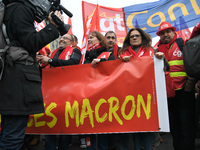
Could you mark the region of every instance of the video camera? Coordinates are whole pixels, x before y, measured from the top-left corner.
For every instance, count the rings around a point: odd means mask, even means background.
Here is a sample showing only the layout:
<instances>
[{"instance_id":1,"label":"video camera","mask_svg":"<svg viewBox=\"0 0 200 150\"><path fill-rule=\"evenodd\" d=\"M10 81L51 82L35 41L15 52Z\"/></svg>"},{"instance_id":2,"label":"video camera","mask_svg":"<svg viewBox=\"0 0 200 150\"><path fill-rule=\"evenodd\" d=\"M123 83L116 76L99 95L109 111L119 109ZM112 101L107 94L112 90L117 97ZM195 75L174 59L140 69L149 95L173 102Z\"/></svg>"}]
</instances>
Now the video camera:
<instances>
[{"instance_id":1,"label":"video camera","mask_svg":"<svg viewBox=\"0 0 200 150\"><path fill-rule=\"evenodd\" d=\"M65 8L61 5L60 4L60 0L2 0L5 5L7 5L14 2L19 2L23 3L31 8L35 11L36 19L37 22L41 22L42 21L46 18L47 18L50 12L53 11L59 10L62 13L63 12L71 18L74 15Z\"/></svg>"},{"instance_id":2,"label":"video camera","mask_svg":"<svg viewBox=\"0 0 200 150\"><path fill-rule=\"evenodd\" d=\"M61 13L63 12L71 18L74 15L70 12L60 4L60 0L28 0L36 9L36 14L37 18L36 22L38 20L40 22L46 18L46 16L47 18L49 14L52 10L53 12L57 10L61 12Z\"/></svg>"},{"instance_id":3,"label":"video camera","mask_svg":"<svg viewBox=\"0 0 200 150\"><path fill-rule=\"evenodd\" d=\"M63 13L63 12L71 18L74 15L70 12L60 4L60 0L3 0L3 2L6 6L7 5L14 2L19 2L23 3L29 7L34 11L35 17L34 19L39 23L43 21L46 18L48 18L50 12L54 12L57 10ZM64 24L57 16L52 13L51 16L53 20L59 27L60 34L62 35L67 33L71 26L72 25L66 24Z\"/></svg>"},{"instance_id":4,"label":"video camera","mask_svg":"<svg viewBox=\"0 0 200 150\"><path fill-rule=\"evenodd\" d=\"M49 13L53 11L54 13L57 10L63 13L63 12L71 18L74 15L70 12L60 4L60 0L32 0L28 0L33 6L35 9L36 10L35 13L36 18L34 19L38 22L39 22L43 21L46 18L48 17ZM72 25L66 24L65 24L56 16L52 12L51 16L53 20L59 27L60 34L63 35L67 33L71 26Z\"/></svg>"}]
</instances>

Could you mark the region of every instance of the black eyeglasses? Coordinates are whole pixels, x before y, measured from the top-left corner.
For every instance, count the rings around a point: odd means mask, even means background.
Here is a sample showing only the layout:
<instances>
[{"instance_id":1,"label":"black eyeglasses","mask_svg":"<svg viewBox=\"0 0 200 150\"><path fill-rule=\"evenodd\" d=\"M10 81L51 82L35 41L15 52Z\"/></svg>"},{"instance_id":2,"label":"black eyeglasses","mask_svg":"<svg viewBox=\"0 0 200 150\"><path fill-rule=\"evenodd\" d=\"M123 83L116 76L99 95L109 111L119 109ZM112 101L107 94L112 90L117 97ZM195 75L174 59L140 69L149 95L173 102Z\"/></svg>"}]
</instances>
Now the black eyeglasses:
<instances>
[{"instance_id":1,"label":"black eyeglasses","mask_svg":"<svg viewBox=\"0 0 200 150\"><path fill-rule=\"evenodd\" d=\"M67 39L71 41L73 41L69 38L64 36L61 36L60 39L62 39L62 38L66 40Z\"/></svg>"},{"instance_id":2,"label":"black eyeglasses","mask_svg":"<svg viewBox=\"0 0 200 150\"><path fill-rule=\"evenodd\" d=\"M135 35L130 36L130 38L134 38L134 37L138 38L142 35L137 34Z\"/></svg>"},{"instance_id":3,"label":"black eyeglasses","mask_svg":"<svg viewBox=\"0 0 200 150\"><path fill-rule=\"evenodd\" d=\"M110 39L115 39L115 37L113 36L108 36L105 38Z\"/></svg>"}]
</instances>

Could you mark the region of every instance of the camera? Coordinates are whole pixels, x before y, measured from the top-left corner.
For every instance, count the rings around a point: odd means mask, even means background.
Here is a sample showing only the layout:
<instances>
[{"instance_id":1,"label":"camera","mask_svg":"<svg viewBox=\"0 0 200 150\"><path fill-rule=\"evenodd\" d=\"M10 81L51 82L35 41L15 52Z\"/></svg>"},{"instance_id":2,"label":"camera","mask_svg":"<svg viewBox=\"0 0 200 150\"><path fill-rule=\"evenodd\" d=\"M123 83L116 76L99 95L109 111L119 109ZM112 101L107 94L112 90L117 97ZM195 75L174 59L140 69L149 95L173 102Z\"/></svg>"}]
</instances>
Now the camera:
<instances>
[{"instance_id":1,"label":"camera","mask_svg":"<svg viewBox=\"0 0 200 150\"><path fill-rule=\"evenodd\" d=\"M71 12L70 12L65 8L61 5L60 4L60 0L42 0L44 1L38 0L28 0L28 2L29 2L35 7L36 11L36 20L37 22L41 22L43 20L47 17L48 17L49 14L52 10L53 12L57 10L61 12L61 13L63 12L70 17L72 17L73 16Z\"/></svg>"},{"instance_id":2,"label":"camera","mask_svg":"<svg viewBox=\"0 0 200 150\"><path fill-rule=\"evenodd\" d=\"M53 12L57 10L61 12L62 14L63 12L71 18L74 15L70 12L60 4L60 0L3 0L3 2L6 6L7 5L10 3L18 2L23 3L29 7L34 11L35 17L35 21L37 21L39 23L45 19L46 18L47 18L50 12L53 11Z\"/></svg>"}]
</instances>

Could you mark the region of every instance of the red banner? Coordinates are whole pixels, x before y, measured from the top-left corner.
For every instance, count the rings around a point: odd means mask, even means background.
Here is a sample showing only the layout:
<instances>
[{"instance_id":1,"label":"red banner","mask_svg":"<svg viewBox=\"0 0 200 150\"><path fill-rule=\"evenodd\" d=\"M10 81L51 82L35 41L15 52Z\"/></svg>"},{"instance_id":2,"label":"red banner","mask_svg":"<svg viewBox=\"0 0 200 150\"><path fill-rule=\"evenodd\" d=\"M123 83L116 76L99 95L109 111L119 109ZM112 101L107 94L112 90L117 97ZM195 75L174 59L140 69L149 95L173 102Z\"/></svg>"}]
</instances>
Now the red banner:
<instances>
[{"instance_id":1,"label":"red banner","mask_svg":"<svg viewBox=\"0 0 200 150\"><path fill-rule=\"evenodd\" d=\"M27 133L72 134L124 132L147 131L159 131L157 100L156 91L154 69L154 62L152 58L148 57L143 57L141 58L134 58L128 63L117 60L105 62L101 62L96 68L92 68L90 63L88 64L53 68L43 70L43 80L42 87L45 106L45 113L31 116L28 123Z\"/></svg>"},{"instance_id":2,"label":"red banner","mask_svg":"<svg viewBox=\"0 0 200 150\"><path fill-rule=\"evenodd\" d=\"M95 23L100 27L99 32L103 33L103 36L107 31L111 31L110 30L115 32L117 36L117 44L123 44L123 41L127 33L124 17L124 13L122 8L113 8L101 6L98 5L98 18L99 22ZM95 11L97 5L96 5L89 3L83 1L82 4L83 22L84 29L84 33L86 33L88 28L89 28L90 23Z\"/></svg>"}]
</instances>

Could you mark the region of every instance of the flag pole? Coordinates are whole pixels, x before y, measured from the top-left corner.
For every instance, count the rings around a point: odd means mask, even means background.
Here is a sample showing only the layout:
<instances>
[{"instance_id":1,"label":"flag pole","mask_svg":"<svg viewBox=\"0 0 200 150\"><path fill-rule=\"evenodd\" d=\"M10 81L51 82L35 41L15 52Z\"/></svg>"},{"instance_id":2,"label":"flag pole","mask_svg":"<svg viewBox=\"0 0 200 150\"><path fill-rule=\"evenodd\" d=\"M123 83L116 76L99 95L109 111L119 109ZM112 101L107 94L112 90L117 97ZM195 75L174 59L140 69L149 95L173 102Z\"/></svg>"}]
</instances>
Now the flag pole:
<instances>
[{"instance_id":1,"label":"flag pole","mask_svg":"<svg viewBox=\"0 0 200 150\"><path fill-rule=\"evenodd\" d=\"M84 49L86 49L83 57L82 64L84 64L86 52L87 52L88 41L87 40L86 48Z\"/></svg>"}]
</instances>

